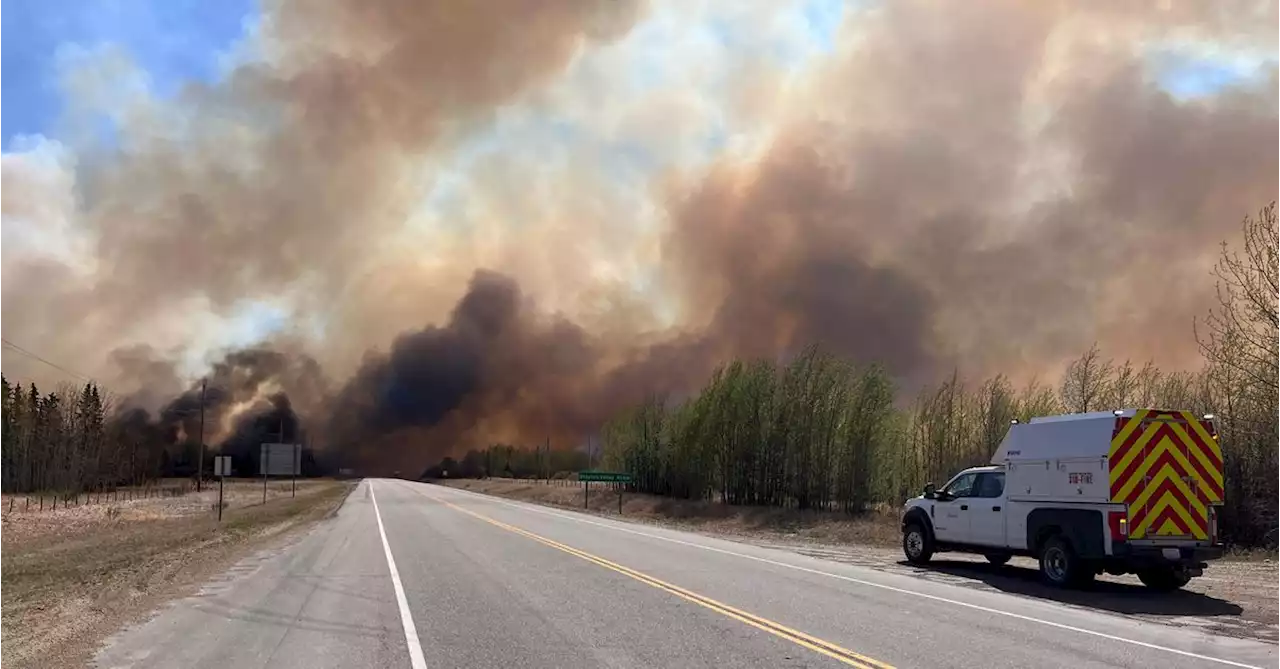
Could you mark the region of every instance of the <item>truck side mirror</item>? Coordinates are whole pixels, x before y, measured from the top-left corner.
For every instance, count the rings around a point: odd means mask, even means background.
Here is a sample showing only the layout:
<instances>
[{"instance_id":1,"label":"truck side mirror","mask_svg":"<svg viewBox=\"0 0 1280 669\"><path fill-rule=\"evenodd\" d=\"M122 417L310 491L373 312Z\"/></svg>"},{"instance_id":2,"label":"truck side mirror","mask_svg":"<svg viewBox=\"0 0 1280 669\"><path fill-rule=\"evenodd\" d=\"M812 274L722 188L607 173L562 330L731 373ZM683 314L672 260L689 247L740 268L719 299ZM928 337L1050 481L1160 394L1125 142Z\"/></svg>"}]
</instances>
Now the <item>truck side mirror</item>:
<instances>
[{"instance_id":1,"label":"truck side mirror","mask_svg":"<svg viewBox=\"0 0 1280 669\"><path fill-rule=\"evenodd\" d=\"M934 483L930 482L924 486L923 497L927 499L934 499L936 492L936 487Z\"/></svg>"}]
</instances>

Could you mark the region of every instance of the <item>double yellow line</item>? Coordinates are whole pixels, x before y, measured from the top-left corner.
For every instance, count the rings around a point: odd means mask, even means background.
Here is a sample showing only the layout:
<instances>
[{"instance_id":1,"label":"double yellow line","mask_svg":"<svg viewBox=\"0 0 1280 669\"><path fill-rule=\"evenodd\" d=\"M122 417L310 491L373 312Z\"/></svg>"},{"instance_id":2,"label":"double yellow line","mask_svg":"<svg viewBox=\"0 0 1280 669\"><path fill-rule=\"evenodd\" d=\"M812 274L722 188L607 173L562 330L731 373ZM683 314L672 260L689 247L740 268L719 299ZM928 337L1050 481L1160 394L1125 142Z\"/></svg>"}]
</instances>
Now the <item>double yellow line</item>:
<instances>
[{"instance_id":1,"label":"double yellow line","mask_svg":"<svg viewBox=\"0 0 1280 669\"><path fill-rule=\"evenodd\" d=\"M653 577L600 557L466 509L439 498L430 498L460 512L500 528L507 530L631 578L806 648L848 665L865 669L895 669L890 665L870 658L833 643L812 636Z\"/></svg>"}]
</instances>

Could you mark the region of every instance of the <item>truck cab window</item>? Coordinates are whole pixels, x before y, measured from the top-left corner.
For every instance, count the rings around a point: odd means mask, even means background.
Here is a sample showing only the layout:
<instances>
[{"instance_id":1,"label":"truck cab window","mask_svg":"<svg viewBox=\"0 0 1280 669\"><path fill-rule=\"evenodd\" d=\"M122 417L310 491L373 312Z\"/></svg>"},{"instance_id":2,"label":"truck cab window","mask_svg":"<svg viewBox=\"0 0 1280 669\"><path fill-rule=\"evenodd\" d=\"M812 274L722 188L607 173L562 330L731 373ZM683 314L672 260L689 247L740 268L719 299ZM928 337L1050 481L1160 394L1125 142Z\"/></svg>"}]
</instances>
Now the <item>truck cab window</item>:
<instances>
[{"instance_id":1,"label":"truck cab window","mask_svg":"<svg viewBox=\"0 0 1280 669\"><path fill-rule=\"evenodd\" d=\"M979 474L976 486L976 496L982 498L997 498L1001 496L1003 492L1005 474L1000 472L991 472Z\"/></svg>"},{"instance_id":2,"label":"truck cab window","mask_svg":"<svg viewBox=\"0 0 1280 669\"><path fill-rule=\"evenodd\" d=\"M951 481L942 491L952 497L972 497L975 480L977 475L973 473L967 473L959 476Z\"/></svg>"}]
</instances>

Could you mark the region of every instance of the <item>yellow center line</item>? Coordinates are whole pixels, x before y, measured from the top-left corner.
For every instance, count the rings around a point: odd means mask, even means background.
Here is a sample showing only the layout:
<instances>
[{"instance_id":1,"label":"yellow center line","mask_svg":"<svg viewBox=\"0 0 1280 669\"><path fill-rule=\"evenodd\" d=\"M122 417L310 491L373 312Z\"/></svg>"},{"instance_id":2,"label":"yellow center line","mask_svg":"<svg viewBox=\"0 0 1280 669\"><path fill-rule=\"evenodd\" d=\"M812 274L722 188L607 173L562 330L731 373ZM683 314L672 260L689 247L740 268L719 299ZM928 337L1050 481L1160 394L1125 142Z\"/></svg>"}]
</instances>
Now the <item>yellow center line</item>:
<instances>
[{"instance_id":1,"label":"yellow center line","mask_svg":"<svg viewBox=\"0 0 1280 669\"><path fill-rule=\"evenodd\" d=\"M863 669L895 669L890 665L860 654L838 645L790 628L768 619L747 612L600 557L458 506L449 502L424 493L419 493L450 508L500 528L507 530L636 580L801 646L849 665Z\"/></svg>"}]
</instances>

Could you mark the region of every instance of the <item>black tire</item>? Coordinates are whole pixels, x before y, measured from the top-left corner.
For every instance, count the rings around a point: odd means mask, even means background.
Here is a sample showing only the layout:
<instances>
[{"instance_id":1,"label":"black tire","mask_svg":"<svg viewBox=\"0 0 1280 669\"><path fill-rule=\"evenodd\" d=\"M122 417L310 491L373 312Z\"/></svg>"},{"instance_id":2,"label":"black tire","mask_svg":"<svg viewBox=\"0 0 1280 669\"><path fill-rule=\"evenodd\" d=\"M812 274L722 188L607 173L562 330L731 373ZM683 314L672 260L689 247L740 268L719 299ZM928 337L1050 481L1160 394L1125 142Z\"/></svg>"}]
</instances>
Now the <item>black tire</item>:
<instances>
[{"instance_id":1,"label":"black tire","mask_svg":"<svg viewBox=\"0 0 1280 669\"><path fill-rule=\"evenodd\" d=\"M1045 541L1040 550L1040 571L1042 579L1047 583L1056 587L1069 587L1081 585L1092 579L1094 573L1080 560L1069 542L1061 536L1052 536Z\"/></svg>"},{"instance_id":2,"label":"black tire","mask_svg":"<svg viewBox=\"0 0 1280 669\"><path fill-rule=\"evenodd\" d=\"M986 554L985 557L989 563L995 566L1002 566L1009 562L1011 555L1007 554Z\"/></svg>"},{"instance_id":3,"label":"black tire","mask_svg":"<svg viewBox=\"0 0 1280 669\"><path fill-rule=\"evenodd\" d=\"M934 544L932 536L924 527L917 523L911 523L903 530L903 550L908 561L912 564L922 565L928 563L934 552Z\"/></svg>"},{"instance_id":4,"label":"black tire","mask_svg":"<svg viewBox=\"0 0 1280 669\"><path fill-rule=\"evenodd\" d=\"M1136 575L1144 585L1156 591L1169 592L1180 589L1190 581L1190 575L1183 569L1173 567L1139 570Z\"/></svg>"}]
</instances>

